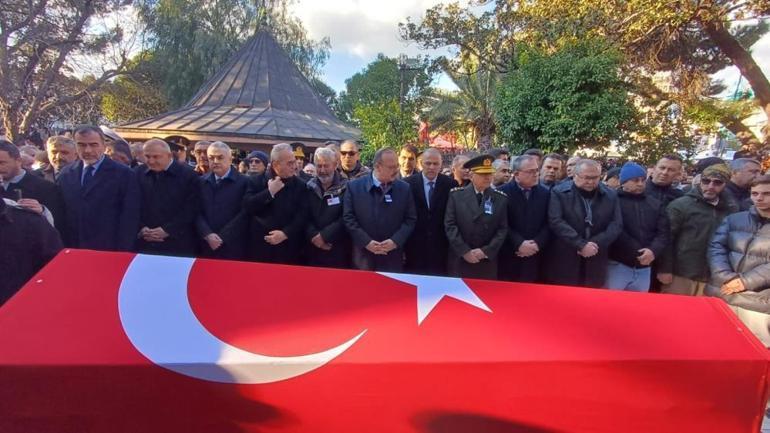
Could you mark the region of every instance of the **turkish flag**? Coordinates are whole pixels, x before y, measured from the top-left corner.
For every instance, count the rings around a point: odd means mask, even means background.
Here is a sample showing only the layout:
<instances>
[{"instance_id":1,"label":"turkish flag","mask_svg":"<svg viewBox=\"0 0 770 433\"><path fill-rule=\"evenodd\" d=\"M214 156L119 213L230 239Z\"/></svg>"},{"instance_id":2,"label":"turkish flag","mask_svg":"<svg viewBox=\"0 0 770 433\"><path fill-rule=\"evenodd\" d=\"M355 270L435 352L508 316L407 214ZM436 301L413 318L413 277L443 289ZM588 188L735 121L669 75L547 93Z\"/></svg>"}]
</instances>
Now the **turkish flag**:
<instances>
[{"instance_id":1,"label":"turkish flag","mask_svg":"<svg viewBox=\"0 0 770 433\"><path fill-rule=\"evenodd\" d=\"M0 310L0 432L164 432L222 433L237 432L419 432L434 433L525 432L758 432L767 395L768 353L720 300L576 288L327 269L72 250L64 250Z\"/></svg>"}]
</instances>

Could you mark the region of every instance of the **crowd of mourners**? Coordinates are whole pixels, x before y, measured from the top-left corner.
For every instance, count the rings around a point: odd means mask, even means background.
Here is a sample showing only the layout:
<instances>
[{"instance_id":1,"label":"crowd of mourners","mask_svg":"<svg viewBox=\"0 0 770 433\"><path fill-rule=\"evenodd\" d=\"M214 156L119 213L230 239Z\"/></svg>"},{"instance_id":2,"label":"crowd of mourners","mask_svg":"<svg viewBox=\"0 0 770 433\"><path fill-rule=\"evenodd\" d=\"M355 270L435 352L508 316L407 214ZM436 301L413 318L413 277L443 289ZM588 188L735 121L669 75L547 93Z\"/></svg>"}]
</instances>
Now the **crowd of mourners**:
<instances>
[{"instance_id":1,"label":"crowd of mourners","mask_svg":"<svg viewBox=\"0 0 770 433\"><path fill-rule=\"evenodd\" d=\"M770 175L762 173L760 161L740 152L732 162L713 157L686 168L680 155L666 155L649 168L630 161L621 165L585 158L543 153L535 148L515 157L502 148L479 154L460 154L445 164L444 155L434 148L419 150L412 145L377 150L370 168L362 165L357 141L329 142L310 153L302 143L275 144L269 154L257 150L236 162L236 152L223 142L199 141L189 155L186 147L157 138L130 145L112 132L95 126L81 126L65 135L50 136L41 150L0 140L0 243L0 305L9 299L27 280L64 247L410 273L699 296L721 296L764 343L770 347L770 271Z\"/></svg>"}]
</instances>

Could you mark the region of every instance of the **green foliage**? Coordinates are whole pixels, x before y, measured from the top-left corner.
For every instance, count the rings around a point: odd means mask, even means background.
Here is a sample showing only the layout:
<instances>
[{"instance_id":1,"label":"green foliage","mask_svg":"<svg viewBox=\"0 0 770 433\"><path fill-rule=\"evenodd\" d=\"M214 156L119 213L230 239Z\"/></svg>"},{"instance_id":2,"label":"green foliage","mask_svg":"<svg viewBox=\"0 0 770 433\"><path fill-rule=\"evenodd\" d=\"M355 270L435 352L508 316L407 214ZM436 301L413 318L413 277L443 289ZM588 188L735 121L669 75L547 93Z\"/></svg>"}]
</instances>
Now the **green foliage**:
<instances>
[{"instance_id":1,"label":"green foliage","mask_svg":"<svg viewBox=\"0 0 770 433\"><path fill-rule=\"evenodd\" d=\"M507 76L500 87L495 104L498 127L497 131L500 138L514 150L536 147L549 151L572 152L579 147L603 148L620 137L623 130L627 128L635 113L624 84L617 72L622 58L603 43L596 41L586 41L567 45L552 54L538 49L524 49L517 60L517 68Z\"/></svg>"},{"instance_id":2,"label":"green foliage","mask_svg":"<svg viewBox=\"0 0 770 433\"><path fill-rule=\"evenodd\" d=\"M140 16L147 25L150 32L156 70L164 71L161 81L165 93L171 107L177 107L187 102L203 83L218 70L229 57L261 26L268 26L280 44L307 78L311 80L317 78L329 55L330 45L328 38L318 41L310 40L301 22L289 14L288 9L291 0L256 1L250 0L144 0L139 4Z\"/></svg>"},{"instance_id":3,"label":"green foliage","mask_svg":"<svg viewBox=\"0 0 770 433\"><path fill-rule=\"evenodd\" d=\"M104 116L110 123L117 124L138 120L153 116L168 110L168 102L163 91L161 82L162 72L156 69L157 63L152 61L152 53L142 52L133 58L126 75L119 77L105 87L101 93L100 107Z\"/></svg>"},{"instance_id":4,"label":"green foliage","mask_svg":"<svg viewBox=\"0 0 770 433\"><path fill-rule=\"evenodd\" d=\"M403 81L403 102L420 107L424 105L426 95L428 94L433 73L430 62L427 58L417 59L414 65L410 65L402 71L399 67L397 59L387 57L382 54L378 54L377 58L364 69L346 80L346 90L341 92L338 99L337 116L344 121L355 122L354 111L356 107L374 104L383 104L393 100L399 101Z\"/></svg>"},{"instance_id":5,"label":"green foliage","mask_svg":"<svg viewBox=\"0 0 770 433\"><path fill-rule=\"evenodd\" d=\"M635 122L634 132L621 138L618 143L618 147L625 159L632 160L647 165L653 164L666 154L681 154L687 160L694 156L696 144L693 131L689 128L688 124L678 111L678 107L674 106L664 106L657 110L652 110L638 113Z\"/></svg>"},{"instance_id":6,"label":"green foliage","mask_svg":"<svg viewBox=\"0 0 770 433\"><path fill-rule=\"evenodd\" d=\"M456 131L462 133L471 132L474 137L474 141L478 148L483 150L491 148L496 126L493 108L494 97L500 78L499 74L480 68L471 68L472 72L457 71L448 67L444 70L457 87L457 91L450 92L438 90L434 92L427 116L432 129L437 131L446 132Z\"/></svg>"},{"instance_id":7,"label":"green foliage","mask_svg":"<svg viewBox=\"0 0 770 433\"><path fill-rule=\"evenodd\" d=\"M370 162L376 150L389 146L397 148L405 143L417 141L417 130L414 117L411 110L401 110L398 99L392 99L388 101L360 105L354 108L354 116L361 130L363 145L361 153L362 161Z\"/></svg>"}]
</instances>

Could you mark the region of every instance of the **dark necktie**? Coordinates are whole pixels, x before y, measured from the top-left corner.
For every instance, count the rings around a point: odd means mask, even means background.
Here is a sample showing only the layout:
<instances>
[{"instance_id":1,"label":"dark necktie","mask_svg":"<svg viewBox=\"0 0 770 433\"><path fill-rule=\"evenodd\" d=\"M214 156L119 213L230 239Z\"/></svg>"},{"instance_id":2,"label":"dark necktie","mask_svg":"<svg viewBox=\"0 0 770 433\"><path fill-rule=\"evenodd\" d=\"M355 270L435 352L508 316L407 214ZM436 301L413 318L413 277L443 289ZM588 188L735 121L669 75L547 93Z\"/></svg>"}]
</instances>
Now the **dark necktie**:
<instances>
[{"instance_id":1,"label":"dark necktie","mask_svg":"<svg viewBox=\"0 0 770 433\"><path fill-rule=\"evenodd\" d=\"M482 201L483 197L483 194L481 193L477 193L476 196L478 205L481 206Z\"/></svg>"},{"instance_id":2,"label":"dark necktie","mask_svg":"<svg viewBox=\"0 0 770 433\"><path fill-rule=\"evenodd\" d=\"M427 204L429 210L430 208L430 204L431 200L434 190L435 182L433 181L429 181L431 182L428 182L429 190L428 188Z\"/></svg>"},{"instance_id":3,"label":"dark necktie","mask_svg":"<svg viewBox=\"0 0 770 433\"><path fill-rule=\"evenodd\" d=\"M525 197L525 200L528 200L530 198L531 190L532 189L523 189L523 193Z\"/></svg>"},{"instance_id":4,"label":"dark necktie","mask_svg":"<svg viewBox=\"0 0 770 433\"><path fill-rule=\"evenodd\" d=\"M85 187L84 188L89 184L93 177L94 173L94 168L91 164L85 168L85 173L83 178L82 187Z\"/></svg>"}]
</instances>

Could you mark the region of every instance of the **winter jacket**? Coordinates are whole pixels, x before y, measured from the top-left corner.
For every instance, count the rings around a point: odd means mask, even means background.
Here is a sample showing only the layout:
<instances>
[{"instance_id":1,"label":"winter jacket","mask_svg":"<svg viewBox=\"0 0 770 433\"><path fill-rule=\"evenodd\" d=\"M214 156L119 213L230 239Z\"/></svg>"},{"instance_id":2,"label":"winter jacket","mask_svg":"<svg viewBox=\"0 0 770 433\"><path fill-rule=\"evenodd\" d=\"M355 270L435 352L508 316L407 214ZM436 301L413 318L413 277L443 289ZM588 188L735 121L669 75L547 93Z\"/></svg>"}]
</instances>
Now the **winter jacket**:
<instances>
[{"instance_id":1,"label":"winter jacket","mask_svg":"<svg viewBox=\"0 0 770 433\"><path fill-rule=\"evenodd\" d=\"M710 239L718 226L725 217L737 209L733 201L729 199L726 193L722 193L716 206L709 203L703 198L700 187L692 189L684 196L671 202L667 208L671 232L671 244L659 263L659 273L669 273L693 280L704 282L709 280L709 272L707 260L707 251Z\"/></svg>"},{"instance_id":2,"label":"winter jacket","mask_svg":"<svg viewBox=\"0 0 770 433\"><path fill-rule=\"evenodd\" d=\"M638 250L645 248L651 249L657 261L661 257L670 240L670 229L667 215L661 201L644 193L640 194L632 194L618 189L618 195L623 221L623 230L614 243L610 246L610 259L621 263L633 268L644 268L637 259L640 254Z\"/></svg>"},{"instance_id":3,"label":"winter jacket","mask_svg":"<svg viewBox=\"0 0 770 433\"><path fill-rule=\"evenodd\" d=\"M739 212L726 217L715 233L710 243L708 253L711 276L706 294L723 297L729 304L764 313L770 314L770 287L770 221L761 218L757 212L755 207L751 207L749 211ZM720 289L723 284L739 277L747 291L725 296L720 294Z\"/></svg>"}]
</instances>

